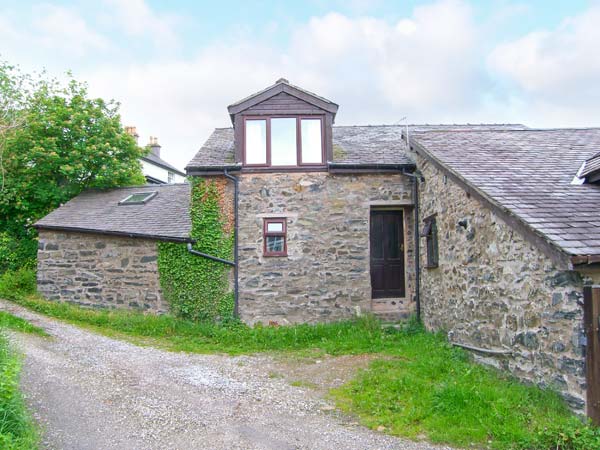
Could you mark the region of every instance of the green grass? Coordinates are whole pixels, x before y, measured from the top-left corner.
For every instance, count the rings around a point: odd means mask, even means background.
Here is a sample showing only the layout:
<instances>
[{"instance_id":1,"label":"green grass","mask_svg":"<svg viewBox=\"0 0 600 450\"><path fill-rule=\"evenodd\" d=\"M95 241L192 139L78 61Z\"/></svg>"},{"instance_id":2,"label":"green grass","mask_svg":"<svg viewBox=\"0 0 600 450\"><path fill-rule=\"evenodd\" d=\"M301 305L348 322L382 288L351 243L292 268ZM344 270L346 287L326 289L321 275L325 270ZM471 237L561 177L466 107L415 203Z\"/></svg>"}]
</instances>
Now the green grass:
<instances>
[{"instance_id":1,"label":"green grass","mask_svg":"<svg viewBox=\"0 0 600 450\"><path fill-rule=\"evenodd\" d=\"M21 332L27 333L36 334L40 336L49 336L43 329L33 325L27 321L19 317L15 316L3 311L0 311L0 329L10 329Z\"/></svg>"},{"instance_id":2,"label":"green grass","mask_svg":"<svg viewBox=\"0 0 600 450\"><path fill-rule=\"evenodd\" d=\"M10 348L6 337L0 333L0 448L8 450L15 450L36 449L38 440L36 428L25 406L19 387L20 361L18 357ZM8 329L45 336L46 334L43 330L30 324L26 321L10 314L0 311L0 331Z\"/></svg>"},{"instance_id":3,"label":"green grass","mask_svg":"<svg viewBox=\"0 0 600 450\"><path fill-rule=\"evenodd\" d=\"M19 389L20 362L18 357L12 352L5 337L0 335L0 448L7 450L21 450L37 448L37 432L35 426L28 413Z\"/></svg>"},{"instance_id":4,"label":"green grass","mask_svg":"<svg viewBox=\"0 0 600 450\"><path fill-rule=\"evenodd\" d=\"M584 425L571 414L563 400L554 392L524 385L492 369L473 364L465 352L448 345L441 335L418 333L400 343L390 354L396 358L376 361L346 385L331 392L341 410L357 414L365 425L374 428L383 426L392 434L415 438L426 436L430 441L467 447L472 445L506 449L585 449L600 448L600 430Z\"/></svg>"},{"instance_id":5,"label":"green grass","mask_svg":"<svg viewBox=\"0 0 600 450\"><path fill-rule=\"evenodd\" d=\"M465 447L504 449L579 450L600 449L600 430L584 423L572 415L562 399L552 391L524 385L494 370L473 363L466 352L450 345L443 335L428 333L414 320L406 322L401 329L388 328L382 329L379 322L371 317L329 324L276 327L249 327L238 322L221 324L192 322L169 316L157 316L128 311L99 311L43 300L31 293L31 277L23 283L10 275L8 284L0 280L0 297L9 295L14 301L35 311L107 334L172 350L202 353L218 352L232 354L263 352L286 352L292 355L332 355L372 353L381 355L349 383L330 392L338 406L345 411L355 415L367 426L396 435ZM306 386L300 381L292 381L291 385Z\"/></svg>"},{"instance_id":6,"label":"green grass","mask_svg":"<svg viewBox=\"0 0 600 450\"><path fill-rule=\"evenodd\" d=\"M371 353L383 352L393 348L402 338L404 332L393 329L382 329L378 321L370 316L355 320L327 324L286 326L282 327L260 326L250 327L238 322L231 322L224 324L188 321L168 315L159 316L123 310L98 310L82 308L65 303L49 302L34 296L12 298L12 300L32 310L75 324L92 328L100 332L113 336L118 335L130 337L142 342L152 343L171 350L199 353L211 353L244 354L269 351L305 351L314 356L319 352L333 355Z\"/></svg>"}]
</instances>

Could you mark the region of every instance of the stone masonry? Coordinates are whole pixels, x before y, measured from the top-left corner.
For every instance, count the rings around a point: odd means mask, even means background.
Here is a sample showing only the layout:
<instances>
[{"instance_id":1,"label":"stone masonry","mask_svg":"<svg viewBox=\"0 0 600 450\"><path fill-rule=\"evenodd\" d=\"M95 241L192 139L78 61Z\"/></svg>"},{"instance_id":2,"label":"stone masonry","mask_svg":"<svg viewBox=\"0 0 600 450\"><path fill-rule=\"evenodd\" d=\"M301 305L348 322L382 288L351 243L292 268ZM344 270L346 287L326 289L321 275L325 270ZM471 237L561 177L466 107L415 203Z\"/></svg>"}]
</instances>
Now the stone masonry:
<instances>
[{"instance_id":1,"label":"stone masonry","mask_svg":"<svg viewBox=\"0 0 600 450\"><path fill-rule=\"evenodd\" d=\"M99 234L40 230L39 237L38 264L38 291L48 299L99 308L134 308L160 313L168 312L168 305L163 299L159 284L156 241L148 239L132 238Z\"/></svg>"},{"instance_id":2,"label":"stone masonry","mask_svg":"<svg viewBox=\"0 0 600 450\"><path fill-rule=\"evenodd\" d=\"M407 313L414 311L413 293L414 273L412 241L412 222L411 180L399 174L387 174L335 175L322 172L307 173L287 173L243 174L240 178L239 217L239 276L240 290L239 307L241 318L248 323L263 322L289 323L334 321L372 310L369 259L369 216L371 207L405 207L406 299L394 299L396 310ZM288 257L263 257L263 219L269 217L286 217Z\"/></svg>"},{"instance_id":3,"label":"stone masonry","mask_svg":"<svg viewBox=\"0 0 600 450\"><path fill-rule=\"evenodd\" d=\"M448 331L450 341L491 350L506 350L509 354L499 357L477 357L481 361L509 371L518 378L544 386L551 386L560 391L576 411L584 408L585 386L584 360L582 344L582 288L585 281L598 280L598 274L593 272L584 274L559 267L490 209L474 198L425 159L418 157L418 165L426 181L420 185L420 212L421 220L435 213L438 230L439 268L425 268L426 258L425 239L421 239L421 292L423 319L429 329Z\"/></svg>"}]
</instances>

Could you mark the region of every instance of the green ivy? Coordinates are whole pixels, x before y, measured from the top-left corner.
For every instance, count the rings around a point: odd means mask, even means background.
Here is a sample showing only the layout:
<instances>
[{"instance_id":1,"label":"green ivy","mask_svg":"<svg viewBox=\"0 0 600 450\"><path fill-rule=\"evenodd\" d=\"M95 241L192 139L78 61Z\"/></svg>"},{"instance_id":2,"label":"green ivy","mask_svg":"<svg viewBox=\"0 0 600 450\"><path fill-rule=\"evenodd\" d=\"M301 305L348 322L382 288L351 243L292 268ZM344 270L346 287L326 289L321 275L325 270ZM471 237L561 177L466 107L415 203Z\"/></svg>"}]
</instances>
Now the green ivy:
<instances>
[{"instance_id":1,"label":"green ivy","mask_svg":"<svg viewBox=\"0 0 600 450\"><path fill-rule=\"evenodd\" d=\"M191 254L187 251L186 244L165 242L159 242L158 247L158 263L161 287L165 298L170 304L173 313L181 317L199 321L227 320L233 317L234 303L234 296L229 287L230 266ZM233 233L226 233L227 218L222 216L220 205L221 198L217 184L212 180L192 178L192 194L190 211L192 226L191 235L196 241L194 248L199 251L225 259L233 260Z\"/></svg>"}]
</instances>

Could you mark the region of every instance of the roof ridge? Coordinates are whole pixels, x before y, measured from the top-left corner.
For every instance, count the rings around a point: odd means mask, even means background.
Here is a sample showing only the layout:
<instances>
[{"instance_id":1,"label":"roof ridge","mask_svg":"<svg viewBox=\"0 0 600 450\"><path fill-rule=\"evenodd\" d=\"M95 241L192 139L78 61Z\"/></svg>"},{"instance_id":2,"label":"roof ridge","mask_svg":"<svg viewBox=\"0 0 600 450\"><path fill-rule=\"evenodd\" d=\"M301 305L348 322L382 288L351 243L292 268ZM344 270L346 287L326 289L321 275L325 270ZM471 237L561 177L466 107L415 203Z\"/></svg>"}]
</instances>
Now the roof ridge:
<instances>
[{"instance_id":1,"label":"roof ridge","mask_svg":"<svg viewBox=\"0 0 600 450\"><path fill-rule=\"evenodd\" d=\"M568 128L517 128L511 129L507 128L487 129L476 129L478 128L470 129L440 129L422 130L422 132L435 133L462 133L469 132L467 133L506 132L552 132L575 131L600 131L600 127L572 127Z\"/></svg>"},{"instance_id":2,"label":"roof ridge","mask_svg":"<svg viewBox=\"0 0 600 450\"><path fill-rule=\"evenodd\" d=\"M127 186L106 188L102 189L103 188L90 188L86 189L81 193L90 192L100 192L100 193L119 190L134 189L141 189L145 188L152 189L157 189L155 188L162 189L168 187L178 187L188 185L190 184L186 182L182 182L180 183L176 183L154 184L150 184L131 186Z\"/></svg>"},{"instance_id":3,"label":"roof ridge","mask_svg":"<svg viewBox=\"0 0 600 450\"><path fill-rule=\"evenodd\" d=\"M512 126L527 127L523 124L513 123L439 123L435 124L425 123L420 124L373 124L351 125L332 125L336 128L347 127L404 127L434 127L438 126L442 127L466 127L471 126L475 127L486 126L494 126L503 127Z\"/></svg>"}]
</instances>

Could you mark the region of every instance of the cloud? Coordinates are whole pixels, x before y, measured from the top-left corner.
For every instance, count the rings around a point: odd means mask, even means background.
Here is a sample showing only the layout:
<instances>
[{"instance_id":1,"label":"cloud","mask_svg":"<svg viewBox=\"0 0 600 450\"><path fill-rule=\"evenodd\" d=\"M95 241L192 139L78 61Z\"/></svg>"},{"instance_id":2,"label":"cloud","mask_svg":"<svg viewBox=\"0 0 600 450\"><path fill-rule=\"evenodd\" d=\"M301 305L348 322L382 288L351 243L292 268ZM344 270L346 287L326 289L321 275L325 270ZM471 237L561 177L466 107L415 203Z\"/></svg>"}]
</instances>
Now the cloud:
<instances>
[{"instance_id":1,"label":"cloud","mask_svg":"<svg viewBox=\"0 0 600 450\"><path fill-rule=\"evenodd\" d=\"M600 5L596 4L579 15L565 19L554 30L535 30L513 41L499 45L493 50L488 59L488 66L491 72L499 78L500 82L508 85L505 91L520 99L531 112L534 120L558 125L575 124L583 125L595 120L598 125L598 113L597 106L600 102L600 57L600 26Z\"/></svg>"},{"instance_id":2,"label":"cloud","mask_svg":"<svg viewBox=\"0 0 600 450\"><path fill-rule=\"evenodd\" d=\"M73 60L89 55L107 51L111 46L110 40L92 27L83 17L73 10L65 7L48 4L38 4L31 7L28 24L24 25L9 11L0 11L0 37L2 56L18 59L28 59L32 61L46 60L50 54L52 58L66 57Z\"/></svg>"},{"instance_id":3,"label":"cloud","mask_svg":"<svg viewBox=\"0 0 600 450\"><path fill-rule=\"evenodd\" d=\"M179 41L175 31L175 28L180 19L175 14L159 13L151 8L144 0L105 0L104 3L111 8L108 12L109 20L116 22L127 35L135 37L146 37L153 41L155 46L161 48L172 48L178 45Z\"/></svg>"},{"instance_id":4,"label":"cloud","mask_svg":"<svg viewBox=\"0 0 600 450\"><path fill-rule=\"evenodd\" d=\"M251 30L205 46L190 59L166 59L143 64L117 65L107 64L79 74L81 78L88 80L93 93L108 98L114 97L121 101L124 120L129 124L136 125L143 136L158 135L163 145L165 157L183 167L215 126L230 126L226 109L227 105L269 85L282 76L295 83L341 104L337 123L392 123L405 116L416 122L442 116L439 111L444 111L456 121L461 121L460 114L472 113L478 106L479 99L477 86L482 83L477 66L479 60L477 31L468 4L454 0L443 0L415 9L412 15L394 22L368 17L351 18L337 13L312 18L290 30L290 42L284 49L276 48L269 42L253 35Z\"/></svg>"},{"instance_id":5,"label":"cloud","mask_svg":"<svg viewBox=\"0 0 600 450\"><path fill-rule=\"evenodd\" d=\"M35 41L47 49L57 50L71 53L75 56L80 56L84 55L89 51L102 51L108 49L109 45L109 40L92 29L81 16L66 8L52 5L43 5L39 10L33 21Z\"/></svg>"}]
</instances>

